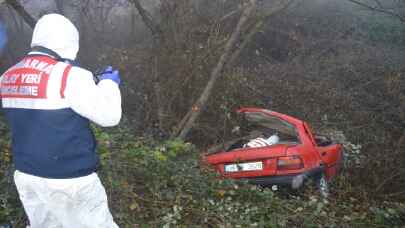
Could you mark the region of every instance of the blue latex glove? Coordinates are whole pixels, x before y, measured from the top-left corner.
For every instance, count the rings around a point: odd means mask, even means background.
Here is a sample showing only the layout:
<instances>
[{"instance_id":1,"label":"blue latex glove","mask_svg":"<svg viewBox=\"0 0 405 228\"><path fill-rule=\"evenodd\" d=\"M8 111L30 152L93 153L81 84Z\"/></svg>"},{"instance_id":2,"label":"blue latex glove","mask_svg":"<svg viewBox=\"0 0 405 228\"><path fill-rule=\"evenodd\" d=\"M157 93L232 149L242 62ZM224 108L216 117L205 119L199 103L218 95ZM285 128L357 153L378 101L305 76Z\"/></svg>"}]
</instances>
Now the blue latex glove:
<instances>
[{"instance_id":1,"label":"blue latex glove","mask_svg":"<svg viewBox=\"0 0 405 228\"><path fill-rule=\"evenodd\" d=\"M101 76L100 79L100 81L109 79L113 81L119 85L120 85L121 81L120 77L119 72L118 70L112 70L114 69L110 66L108 66L104 71Z\"/></svg>"},{"instance_id":2,"label":"blue latex glove","mask_svg":"<svg viewBox=\"0 0 405 228\"><path fill-rule=\"evenodd\" d=\"M3 49L7 41L7 37L5 25L4 27L3 23L0 22L0 54Z\"/></svg>"}]
</instances>

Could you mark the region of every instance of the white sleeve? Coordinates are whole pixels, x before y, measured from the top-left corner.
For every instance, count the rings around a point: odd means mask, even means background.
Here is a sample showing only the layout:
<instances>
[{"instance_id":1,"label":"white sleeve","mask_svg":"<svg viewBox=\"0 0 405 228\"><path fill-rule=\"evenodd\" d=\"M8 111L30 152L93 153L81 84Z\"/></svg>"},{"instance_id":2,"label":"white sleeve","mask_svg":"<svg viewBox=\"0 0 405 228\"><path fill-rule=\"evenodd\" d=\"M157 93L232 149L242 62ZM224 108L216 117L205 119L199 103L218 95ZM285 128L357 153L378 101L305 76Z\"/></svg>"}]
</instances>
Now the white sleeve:
<instances>
[{"instance_id":1,"label":"white sleeve","mask_svg":"<svg viewBox=\"0 0 405 228\"><path fill-rule=\"evenodd\" d=\"M103 127L111 127L117 125L121 118L122 113L121 102L121 94L118 85L111 80L103 80L96 85L93 79L92 73L81 68L76 67L72 67L67 80L65 92L65 97L73 110L77 113L86 118Z\"/></svg>"}]
</instances>

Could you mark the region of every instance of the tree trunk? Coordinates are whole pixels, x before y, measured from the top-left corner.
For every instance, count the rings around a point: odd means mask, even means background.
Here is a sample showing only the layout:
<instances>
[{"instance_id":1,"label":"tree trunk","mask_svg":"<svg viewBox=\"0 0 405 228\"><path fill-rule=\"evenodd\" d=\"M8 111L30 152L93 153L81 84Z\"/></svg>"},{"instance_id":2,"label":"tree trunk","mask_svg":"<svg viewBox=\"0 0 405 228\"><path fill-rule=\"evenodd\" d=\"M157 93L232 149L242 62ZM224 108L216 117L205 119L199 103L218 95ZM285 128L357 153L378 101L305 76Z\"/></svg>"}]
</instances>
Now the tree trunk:
<instances>
[{"instance_id":1,"label":"tree trunk","mask_svg":"<svg viewBox=\"0 0 405 228\"><path fill-rule=\"evenodd\" d=\"M163 131L165 130L165 116L166 118L164 105L162 102L162 90L161 83L159 79L159 73L160 57L159 48L163 46L164 41L163 34L158 23L154 20L152 16L141 4L138 0L130 0L138 11L144 23L152 33L153 41L153 89L155 94L156 100L157 116L159 123L159 129Z\"/></svg>"},{"instance_id":2,"label":"tree trunk","mask_svg":"<svg viewBox=\"0 0 405 228\"><path fill-rule=\"evenodd\" d=\"M36 23L36 19L33 18L25 9L17 0L6 0L6 3L10 5L24 20L31 28L34 28Z\"/></svg>"},{"instance_id":3,"label":"tree trunk","mask_svg":"<svg viewBox=\"0 0 405 228\"><path fill-rule=\"evenodd\" d=\"M232 50L236 43L240 38L243 26L244 26L254 11L256 7L256 0L250 0L250 5L244 10L240 19L235 29L227 43L224 52L220 58L218 64L213 70L211 74L210 78L204 90L197 101L186 115L187 121L180 121L185 123L183 127L177 128L179 133L178 132L177 138L184 140L194 125L196 120L200 115L207 104L207 102L212 93L214 86L216 82L220 76L225 65L232 53Z\"/></svg>"}]
</instances>

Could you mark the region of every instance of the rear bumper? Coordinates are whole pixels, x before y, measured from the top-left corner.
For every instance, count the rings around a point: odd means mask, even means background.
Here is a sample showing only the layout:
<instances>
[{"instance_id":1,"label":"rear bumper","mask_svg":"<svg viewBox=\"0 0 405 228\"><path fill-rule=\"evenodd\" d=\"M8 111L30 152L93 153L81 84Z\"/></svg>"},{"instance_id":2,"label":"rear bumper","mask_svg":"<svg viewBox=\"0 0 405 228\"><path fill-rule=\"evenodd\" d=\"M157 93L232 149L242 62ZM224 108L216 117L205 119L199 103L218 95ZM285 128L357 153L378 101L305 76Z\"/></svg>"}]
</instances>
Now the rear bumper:
<instances>
[{"instance_id":1,"label":"rear bumper","mask_svg":"<svg viewBox=\"0 0 405 228\"><path fill-rule=\"evenodd\" d=\"M279 176L255 177L257 178L246 178L246 179L249 183L257 185L266 186L279 185L292 187L294 189L300 188L306 180L319 177L322 172L323 172L324 168L325 167L318 167L297 175Z\"/></svg>"}]
</instances>

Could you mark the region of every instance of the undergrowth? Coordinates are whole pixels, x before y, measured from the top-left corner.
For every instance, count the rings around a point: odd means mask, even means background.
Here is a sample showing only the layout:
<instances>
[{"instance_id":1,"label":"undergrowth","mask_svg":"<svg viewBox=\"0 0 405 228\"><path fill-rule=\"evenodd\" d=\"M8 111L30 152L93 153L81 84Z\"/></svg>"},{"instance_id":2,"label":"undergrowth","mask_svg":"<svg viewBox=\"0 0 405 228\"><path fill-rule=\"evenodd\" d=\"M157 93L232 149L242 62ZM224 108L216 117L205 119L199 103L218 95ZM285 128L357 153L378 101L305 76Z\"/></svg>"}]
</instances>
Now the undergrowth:
<instances>
[{"instance_id":1,"label":"undergrowth","mask_svg":"<svg viewBox=\"0 0 405 228\"><path fill-rule=\"evenodd\" d=\"M136 138L126 130L120 129L108 132L95 128L99 144L101 163L99 174L108 193L111 208L115 218L120 227L256 227L402 227L405 223L405 203L367 200L366 189L353 189L349 174L344 172L334 181L332 195L328 200L322 199L310 186L304 192L291 195L273 191L219 177L213 170L201 163L201 153L191 144L173 140L161 142L146 138ZM9 138L7 132L0 127L1 134L0 145L1 156L0 203L0 223L12 223L14 227L25 227L26 220L11 178L12 170Z\"/></svg>"}]
</instances>

